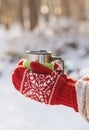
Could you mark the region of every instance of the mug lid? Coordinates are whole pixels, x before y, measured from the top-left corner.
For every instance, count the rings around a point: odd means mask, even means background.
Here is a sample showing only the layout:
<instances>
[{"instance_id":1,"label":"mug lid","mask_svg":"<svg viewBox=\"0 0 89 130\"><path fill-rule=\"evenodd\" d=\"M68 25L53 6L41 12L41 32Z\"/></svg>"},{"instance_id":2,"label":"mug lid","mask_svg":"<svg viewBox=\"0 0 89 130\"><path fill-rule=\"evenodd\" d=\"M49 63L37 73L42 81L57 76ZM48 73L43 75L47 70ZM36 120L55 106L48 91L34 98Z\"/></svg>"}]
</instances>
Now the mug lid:
<instances>
[{"instance_id":1,"label":"mug lid","mask_svg":"<svg viewBox=\"0 0 89 130\"><path fill-rule=\"evenodd\" d=\"M42 50L38 51L26 51L27 54L30 54L41 55L51 54L51 52L46 50Z\"/></svg>"}]
</instances>

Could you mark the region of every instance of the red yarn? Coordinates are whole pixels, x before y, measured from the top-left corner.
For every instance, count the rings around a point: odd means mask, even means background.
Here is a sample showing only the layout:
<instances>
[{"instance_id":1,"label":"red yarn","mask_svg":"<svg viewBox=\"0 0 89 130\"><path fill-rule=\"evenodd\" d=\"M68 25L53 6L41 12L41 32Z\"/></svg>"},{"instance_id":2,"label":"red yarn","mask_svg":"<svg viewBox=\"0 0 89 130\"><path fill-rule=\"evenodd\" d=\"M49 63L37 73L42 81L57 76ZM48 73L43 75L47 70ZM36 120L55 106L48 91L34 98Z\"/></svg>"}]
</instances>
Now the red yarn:
<instances>
[{"instance_id":1,"label":"red yarn","mask_svg":"<svg viewBox=\"0 0 89 130\"><path fill-rule=\"evenodd\" d=\"M66 78L63 76L61 76L59 81L55 90L55 92L53 96L52 102L53 106L55 104L60 104L74 108L76 112L78 112L78 108L76 96L75 86L75 82L72 78L70 83L67 78L66 76Z\"/></svg>"},{"instance_id":2,"label":"red yarn","mask_svg":"<svg viewBox=\"0 0 89 130\"><path fill-rule=\"evenodd\" d=\"M23 77L24 73L26 69L26 68L21 65L20 65L16 67L12 74L12 81L15 87L19 92L20 90L20 88Z\"/></svg>"},{"instance_id":3,"label":"red yarn","mask_svg":"<svg viewBox=\"0 0 89 130\"><path fill-rule=\"evenodd\" d=\"M31 62L30 67L34 70L32 71L42 74L40 73L47 74L51 74L52 72L52 70L47 67L42 66L44 65L40 65L40 63L36 62Z\"/></svg>"},{"instance_id":4,"label":"red yarn","mask_svg":"<svg viewBox=\"0 0 89 130\"><path fill-rule=\"evenodd\" d=\"M25 96L35 100L46 104L57 105L61 104L67 106L71 107L75 109L75 111L78 111L78 108L76 96L75 85L76 81L71 78L68 78L68 76L64 74L62 77L61 72L61 67L59 66L59 72L56 72L49 69L38 63L32 62L31 67L34 72L31 71L25 68L22 64L22 62L20 62L20 63L14 70L12 76L12 81L16 89L22 93ZM57 66L58 68L58 65L56 65ZM34 73L37 72L39 73ZM41 73L42 71L42 75Z\"/></svg>"}]
</instances>

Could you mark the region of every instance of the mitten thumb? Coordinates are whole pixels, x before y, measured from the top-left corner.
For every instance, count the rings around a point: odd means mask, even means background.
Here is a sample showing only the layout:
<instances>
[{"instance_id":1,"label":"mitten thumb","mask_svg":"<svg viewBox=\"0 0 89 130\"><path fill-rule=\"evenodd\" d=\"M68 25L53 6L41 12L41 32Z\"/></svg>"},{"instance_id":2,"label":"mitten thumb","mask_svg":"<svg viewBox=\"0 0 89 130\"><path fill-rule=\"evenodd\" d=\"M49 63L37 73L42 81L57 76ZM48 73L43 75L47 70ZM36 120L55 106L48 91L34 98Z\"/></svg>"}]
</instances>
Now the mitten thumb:
<instances>
[{"instance_id":1,"label":"mitten thumb","mask_svg":"<svg viewBox=\"0 0 89 130\"><path fill-rule=\"evenodd\" d=\"M48 75L52 73L54 71L49 68L37 62L32 62L31 61L30 66L34 72L41 74L47 74Z\"/></svg>"}]
</instances>

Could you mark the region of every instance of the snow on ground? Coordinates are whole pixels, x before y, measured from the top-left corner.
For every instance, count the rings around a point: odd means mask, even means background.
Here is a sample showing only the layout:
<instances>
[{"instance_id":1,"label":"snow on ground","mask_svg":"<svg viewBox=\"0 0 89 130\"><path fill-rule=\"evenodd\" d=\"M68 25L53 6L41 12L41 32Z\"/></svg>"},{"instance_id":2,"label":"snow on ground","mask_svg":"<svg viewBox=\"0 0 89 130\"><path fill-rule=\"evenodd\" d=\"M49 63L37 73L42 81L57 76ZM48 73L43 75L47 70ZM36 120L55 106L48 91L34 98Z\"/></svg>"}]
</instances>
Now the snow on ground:
<instances>
[{"instance_id":1,"label":"snow on ground","mask_svg":"<svg viewBox=\"0 0 89 130\"><path fill-rule=\"evenodd\" d=\"M71 76L77 79L81 78L81 77L89 74L89 37L89 33L87 29L87 33L84 27L86 26L85 21L84 23L80 23L77 21L66 19L64 18L59 21L55 20L55 22L50 21L49 24L41 23L35 30L31 32L29 31L23 31L20 26L16 25L16 24L9 29L11 30L6 30L2 25L0 28L0 103L1 101L0 108L0 130L7 130L11 129L16 130L89 130L89 123L88 123L82 118L80 114L75 112L73 109L63 106L60 105L56 106L52 106L39 103L31 100L25 97L15 90L11 81L11 74L18 61L22 58L25 57L25 51L28 50L36 50L45 49L49 50L53 52L53 54L61 56L64 59L65 63L65 72L66 72ZM19 55L9 55L13 53L17 53ZM12 53L5 53L9 51ZM89 24L88 24L86 28L89 26ZM17 58L14 57L17 56Z\"/></svg>"}]
</instances>

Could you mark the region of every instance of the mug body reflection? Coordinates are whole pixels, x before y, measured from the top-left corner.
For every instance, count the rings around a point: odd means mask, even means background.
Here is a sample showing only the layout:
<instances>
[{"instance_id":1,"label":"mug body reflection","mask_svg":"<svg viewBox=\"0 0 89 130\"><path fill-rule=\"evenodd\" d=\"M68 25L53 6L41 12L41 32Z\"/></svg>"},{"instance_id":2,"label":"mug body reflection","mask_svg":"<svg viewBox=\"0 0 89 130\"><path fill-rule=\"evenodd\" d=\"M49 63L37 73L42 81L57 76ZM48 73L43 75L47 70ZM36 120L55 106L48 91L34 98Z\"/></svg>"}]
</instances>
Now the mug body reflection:
<instances>
[{"instance_id":1,"label":"mug body reflection","mask_svg":"<svg viewBox=\"0 0 89 130\"><path fill-rule=\"evenodd\" d=\"M53 60L51 60L52 54L51 52L45 50L41 50L39 51L27 51L27 54L29 54L28 57L29 60L32 61L36 61L40 63L49 63Z\"/></svg>"}]
</instances>

